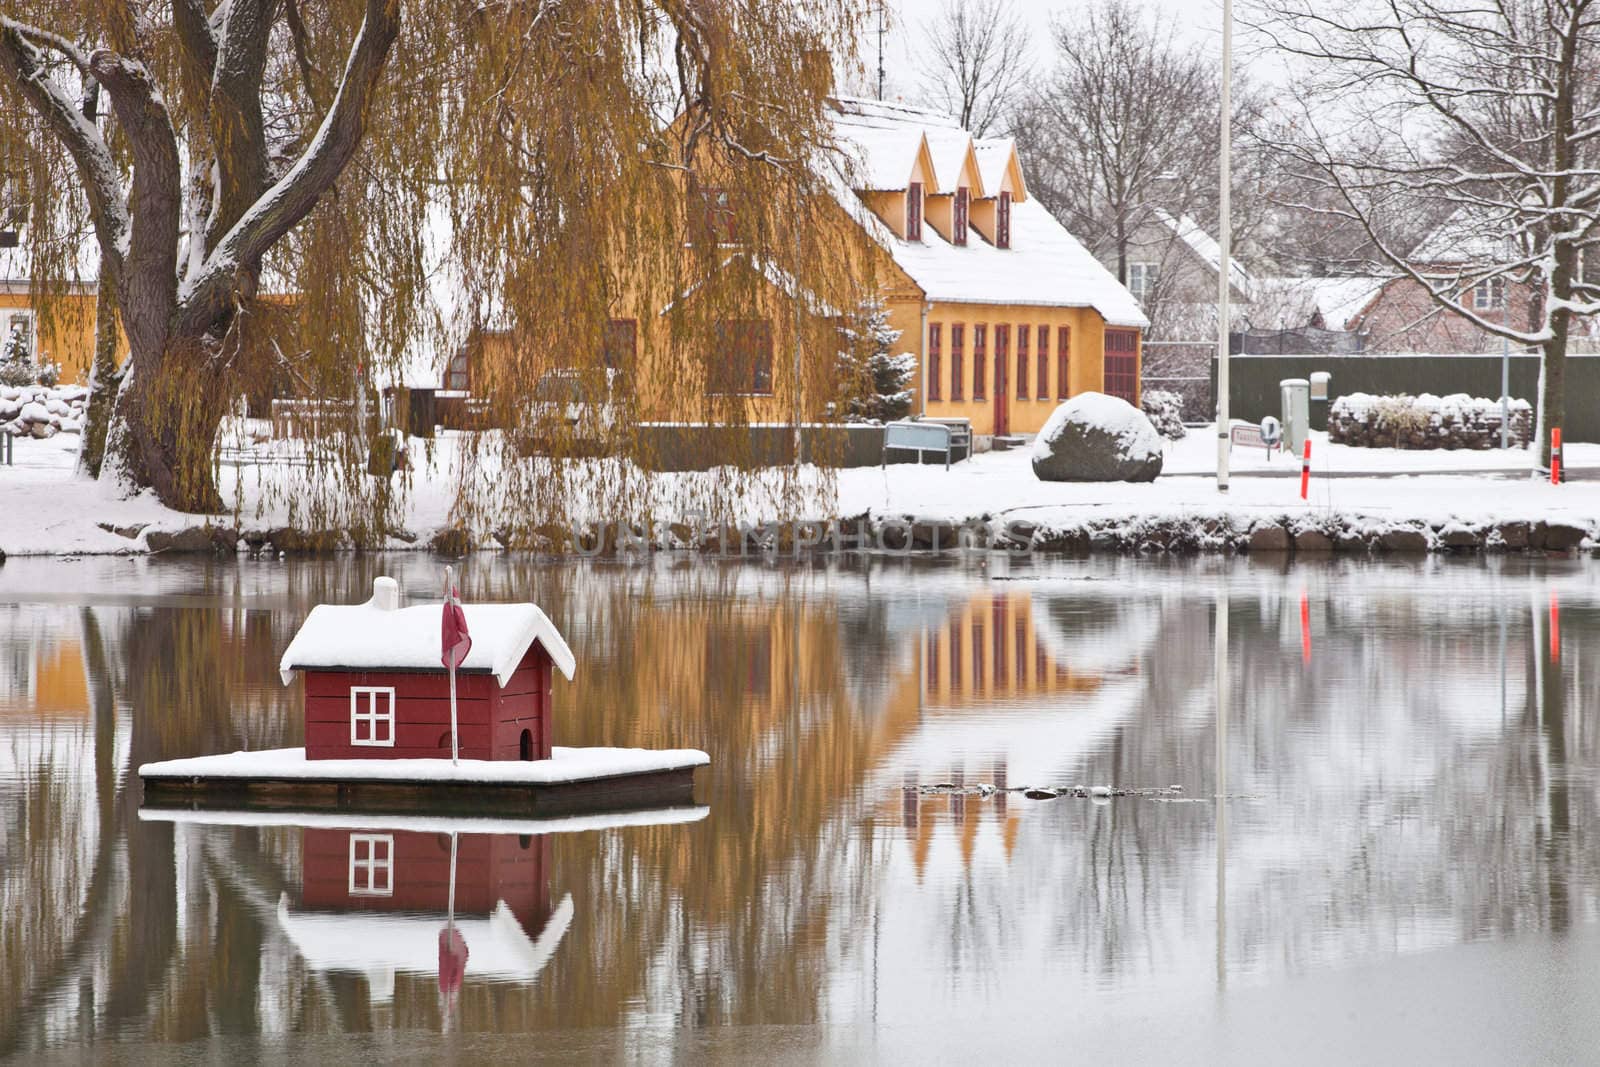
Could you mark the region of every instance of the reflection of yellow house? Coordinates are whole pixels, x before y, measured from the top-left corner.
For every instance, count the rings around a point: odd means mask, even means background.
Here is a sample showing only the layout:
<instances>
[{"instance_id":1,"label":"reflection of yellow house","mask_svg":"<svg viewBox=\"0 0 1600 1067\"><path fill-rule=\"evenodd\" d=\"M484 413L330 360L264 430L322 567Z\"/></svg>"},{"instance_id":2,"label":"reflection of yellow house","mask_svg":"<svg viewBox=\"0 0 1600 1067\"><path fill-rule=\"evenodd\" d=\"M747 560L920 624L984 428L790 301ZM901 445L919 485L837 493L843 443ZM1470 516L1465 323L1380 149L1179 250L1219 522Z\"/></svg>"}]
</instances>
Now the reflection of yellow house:
<instances>
[{"instance_id":1,"label":"reflection of yellow house","mask_svg":"<svg viewBox=\"0 0 1600 1067\"><path fill-rule=\"evenodd\" d=\"M6 691L0 694L4 701L0 708L8 712L45 717L83 717L89 713L89 696L85 663L81 643L74 638L47 637L34 643L22 668L27 673L25 677L13 677Z\"/></svg>"}]
</instances>

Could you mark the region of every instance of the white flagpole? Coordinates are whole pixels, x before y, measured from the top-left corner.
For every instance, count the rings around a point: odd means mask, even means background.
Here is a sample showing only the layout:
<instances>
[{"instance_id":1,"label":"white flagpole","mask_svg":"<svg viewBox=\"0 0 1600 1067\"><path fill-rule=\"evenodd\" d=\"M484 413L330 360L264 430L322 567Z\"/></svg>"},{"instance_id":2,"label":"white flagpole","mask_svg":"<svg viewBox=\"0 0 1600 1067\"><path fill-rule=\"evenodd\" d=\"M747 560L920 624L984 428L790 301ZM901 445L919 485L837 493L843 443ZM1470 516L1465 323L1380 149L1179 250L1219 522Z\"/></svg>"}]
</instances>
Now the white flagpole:
<instances>
[{"instance_id":1,"label":"white flagpole","mask_svg":"<svg viewBox=\"0 0 1600 1067\"><path fill-rule=\"evenodd\" d=\"M459 747L456 684L456 668L452 649L448 664L451 734L452 765L458 765ZM445 605L449 606L453 593L453 569L447 565L445 579Z\"/></svg>"},{"instance_id":2,"label":"white flagpole","mask_svg":"<svg viewBox=\"0 0 1600 1067\"><path fill-rule=\"evenodd\" d=\"M1232 0L1223 0L1223 21L1220 132L1219 198L1220 202L1218 240L1219 245L1217 398L1216 424L1217 448L1216 485L1219 492L1227 492L1229 487L1230 404L1229 397L1231 247L1231 89L1232 67Z\"/></svg>"}]
</instances>

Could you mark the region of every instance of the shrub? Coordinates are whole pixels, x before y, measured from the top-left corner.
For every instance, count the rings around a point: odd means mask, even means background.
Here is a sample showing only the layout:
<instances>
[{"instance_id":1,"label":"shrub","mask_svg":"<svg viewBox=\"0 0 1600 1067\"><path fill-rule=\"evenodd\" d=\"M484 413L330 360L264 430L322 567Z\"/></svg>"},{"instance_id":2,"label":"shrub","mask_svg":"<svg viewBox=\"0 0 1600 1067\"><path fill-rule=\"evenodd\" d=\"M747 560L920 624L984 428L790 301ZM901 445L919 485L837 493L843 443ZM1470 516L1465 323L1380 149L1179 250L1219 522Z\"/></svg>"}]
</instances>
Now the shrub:
<instances>
[{"instance_id":1,"label":"shrub","mask_svg":"<svg viewBox=\"0 0 1600 1067\"><path fill-rule=\"evenodd\" d=\"M1183 397L1177 393L1165 390L1146 390L1142 392L1141 403L1143 411L1160 435L1169 440L1179 440L1187 435L1182 420Z\"/></svg>"}]
</instances>

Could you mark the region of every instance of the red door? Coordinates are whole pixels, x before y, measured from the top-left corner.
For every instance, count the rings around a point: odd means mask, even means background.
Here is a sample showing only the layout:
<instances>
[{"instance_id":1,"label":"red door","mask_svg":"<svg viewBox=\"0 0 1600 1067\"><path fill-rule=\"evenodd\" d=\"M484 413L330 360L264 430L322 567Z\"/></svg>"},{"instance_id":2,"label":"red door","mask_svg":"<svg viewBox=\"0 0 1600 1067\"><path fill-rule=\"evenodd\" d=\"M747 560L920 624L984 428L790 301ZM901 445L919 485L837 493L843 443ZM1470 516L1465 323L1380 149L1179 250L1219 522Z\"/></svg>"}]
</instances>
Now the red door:
<instances>
[{"instance_id":1,"label":"red door","mask_svg":"<svg viewBox=\"0 0 1600 1067\"><path fill-rule=\"evenodd\" d=\"M995 330L995 338L996 348L994 366L994 413L995 427L994 432L996 436L1009 436L1008 378L1010 328L1005 325L996 325Z\"/></svg>"}]
</instances>

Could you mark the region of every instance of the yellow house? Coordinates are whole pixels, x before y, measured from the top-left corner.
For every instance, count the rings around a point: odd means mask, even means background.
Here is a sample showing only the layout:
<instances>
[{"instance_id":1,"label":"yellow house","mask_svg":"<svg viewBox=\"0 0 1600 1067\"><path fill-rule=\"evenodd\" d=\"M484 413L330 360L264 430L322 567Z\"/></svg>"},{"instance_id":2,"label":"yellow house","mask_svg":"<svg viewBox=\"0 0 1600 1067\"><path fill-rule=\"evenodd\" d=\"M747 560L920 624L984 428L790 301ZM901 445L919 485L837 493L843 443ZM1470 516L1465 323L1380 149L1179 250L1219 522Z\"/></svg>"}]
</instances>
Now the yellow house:
<instances>
[{"instance_id":1,"label":"yellow house","mask_svg":"<svg viewBox=\"0 0 1600 1067\"><path fill-rule=\"evenodd\" d=\"M1003 435L1036 433L1059 401L1083 391L1102 391L1138 404L1142 331L1149 323L1132 296L1028 191L1012 139L976 139L947 116L894 103L841 98L833 100L835 130L845 158L837 198L886 254L879 277L891 324L902 332L896 348L919 356L915 411L926 416L970 418L975 435Z\"/></svg>"},{"instance_id":2,"label":"yellow house","mask_svg":"<svg viewBox=\"0 0 1600 1067\"><path fill-rule=\"evenodd\" d=\"M24 231L0 229L0 344L19 326L30 347L30 352L36 364L54 363L59 365L61 384L86 384L94 353L97 285L92 256L80 255L76 280L67 282L47 301L33 283L28 246L20 239ZM119 342L119 360L126 352L125 340Z\"/></svg>"},{"instance_id":3,"label":"yellow house","mask_svg":"<svg viewBox=\"0 0 1600 1067\"><path fill-rule=\"evenodd\" d=\"M1142 332L1149 323L1132 295L1029 193L1013 140L976 138L940 113L876 101L828 99L837 150L823 165L831 200L817 223L834 231L814 244L838 260L837 278L871 277L898 338L893 351L916 356L913 415L967 419L979 439L1035 433L1064 398L1086 391L1105 392L1138 404ZM542 339L492 324L474 323L439 377L444 390L484 398L512 395L494 385L501 368L515 367L518 378L589 367L596 385L601 364L615 372L629 393L636 419L785 424L829 418L839 328L851 310L837 292L831 301L798 289L794 279L739 244L733 220L741 212L783 214L777 205L740 205L717 182L714 168L683 183L688 231L685 248L703 251L682 291L619 297L609 323ZM684 361L674 347L669 309L694 317L697 304L713 289L720 293L705 313L716 321L699 323L711 350ZM624 257L612 266L625 294L648 288L627 281L631 268Z\"/></svg>"}]
</instances>

